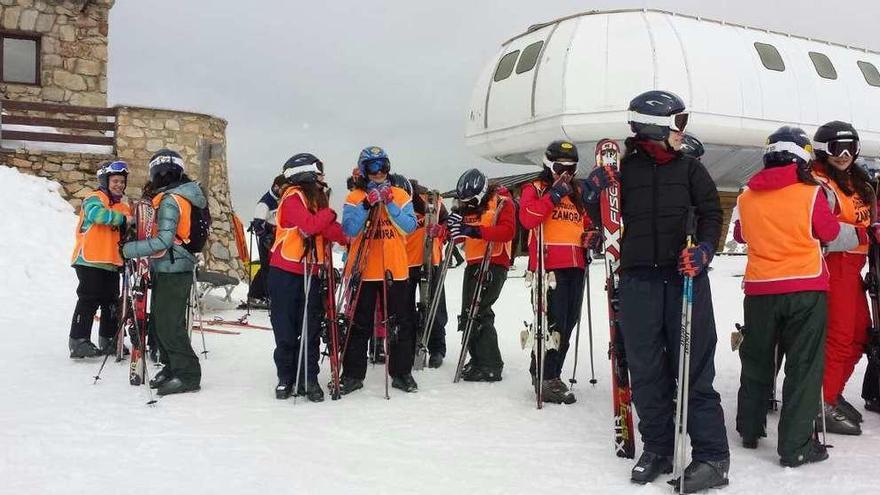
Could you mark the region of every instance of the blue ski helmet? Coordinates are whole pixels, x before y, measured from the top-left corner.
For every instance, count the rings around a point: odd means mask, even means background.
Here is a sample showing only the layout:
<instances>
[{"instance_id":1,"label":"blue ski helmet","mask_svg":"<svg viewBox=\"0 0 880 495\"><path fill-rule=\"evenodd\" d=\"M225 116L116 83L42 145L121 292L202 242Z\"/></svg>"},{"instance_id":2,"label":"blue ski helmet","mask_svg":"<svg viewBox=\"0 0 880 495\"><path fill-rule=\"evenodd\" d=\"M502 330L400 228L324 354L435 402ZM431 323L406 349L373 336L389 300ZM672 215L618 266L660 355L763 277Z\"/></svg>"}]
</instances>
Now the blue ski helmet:
<instances>
[{"instance_id":1,"label":"blue ski helmet","mask_svg":"<svg viewBox=\"0 0 880 495\"><path fill-rule=\"evenodd\" d=\"M390 161L386 152L381 147L375 146L368 146L361 151L358 160L358 168L362 177L376 173L382 171L386 173L390 172Z\"/></svg>"}]
</instances>

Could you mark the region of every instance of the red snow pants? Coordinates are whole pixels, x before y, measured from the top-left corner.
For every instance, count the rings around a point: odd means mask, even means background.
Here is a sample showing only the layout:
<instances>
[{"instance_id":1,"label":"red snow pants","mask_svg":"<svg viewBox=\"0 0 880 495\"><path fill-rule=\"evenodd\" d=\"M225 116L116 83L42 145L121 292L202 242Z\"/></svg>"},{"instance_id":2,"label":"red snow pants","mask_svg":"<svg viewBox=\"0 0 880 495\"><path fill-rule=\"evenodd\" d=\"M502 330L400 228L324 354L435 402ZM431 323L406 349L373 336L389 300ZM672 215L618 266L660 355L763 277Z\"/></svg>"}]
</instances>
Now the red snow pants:
<instances>
[{"instance_id":1,"label":"red snow pants","mask_svg":"<svg viewBox=\"0 0 880 495\"><path fill-rule=\"evenodd\" d=\"M867 255L835 252L827 255L825 259L830 275L830 289L827 296L828 306L827 332L825 350L825 364L823 380L824 402L835 405L846 384L863 353L868 339L868 329L871 324L865 290L861 273L867 259Z\"/></svg>"}]
</instances>

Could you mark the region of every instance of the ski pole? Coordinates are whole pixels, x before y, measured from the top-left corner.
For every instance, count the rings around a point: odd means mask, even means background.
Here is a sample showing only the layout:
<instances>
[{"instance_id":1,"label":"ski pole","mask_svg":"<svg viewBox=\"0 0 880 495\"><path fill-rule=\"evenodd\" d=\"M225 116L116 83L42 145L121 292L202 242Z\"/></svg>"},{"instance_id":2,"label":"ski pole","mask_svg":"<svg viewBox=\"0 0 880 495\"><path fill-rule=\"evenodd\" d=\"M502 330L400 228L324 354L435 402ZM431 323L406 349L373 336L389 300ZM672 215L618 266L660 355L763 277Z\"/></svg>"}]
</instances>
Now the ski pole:
<instances>
[{"instance_id":1,"label":"ski pole","mask_svg":"<svg viewBox=\"0 0 880 495\"><path fill-rule=\"evenodd\" d=\"M248 279L248 283L249 293L253 283L252 265L253 241L254 236L253 221L248 229L249 236L248 241L248 262L246 268L245 266ZM246 317L250 317L250 297L246 297Z\"/></svg>"},{"instance_id":2,"label":"ski pole","mask_svg":"<svg viewBox=\"0 0 880 495\"><path fill-rule=\"evenodd\" d=\"M202 322L202 314L200 304L200 299L198 293L196 269L195 266L192 273L193 275L193 284L191 289L190 300L191 307L190 320L188 323L188 327L191 333L196 321L198 321L198 327L201 334L201 337L203 348L202 354L207 358L208 351L206 347L206 342Z\"/></svg>"},{"instance_id":3,"label":"ski pole","mask_svg":"<svg viewBox=\"0 0 880 495\"><path fill-rule=\"evenodd\" d=\"M125 321L128 315L127 314L126 307L127 303L126 296L128 288L128 276L127 269L123 269L122 290L121 294L122 302L118 323L118 327L115 338L115 343L119 343L121 340L124 333ZM103 359L98 371L94 378L93 384L96 384L101 378L101 374L109 358L109 353L105 353L104 359Z\"/></svg>"},{"instance_id":4,"label":"ski pole","mask_svg":"<svg viewBox=\"0 0 880 495\"><path fill-rule=\"evenodd\" d=\"M591 304L590 285L590 277L589 270L592 262L592 258L588 248L585 253L586 261L584 280L582 285L586 293L588 327L590 355L591 377L590 382L593 386L597 383L594 370L593 343L592 332ZM575 332L575 352L572 375L569 381L573 388L577 382L576 373L578 363L579 345L579 338L582 314L582 303L579 309Z\"/></svg>"},{"instance_id":5,"label":"ski pole","mask_svg":"<svg viewBox=\"0 0 880 495\"><path fill-rule=\"evenodd\" d=\"M308 326L308 304L310 292L311 276L311 270L310 255L314 247L314 240L308 237L305 241L305 252L303 256L303 260L304 274L303 278L304 288L304 295L302 325L300 332L300 340L299 351L297 357L297 366L294 397L294 406L296 403L296 399L299 394L302 374L306 374L306 382L308 379L307 371L308 361L308 347L307 342L309 337Z\"/></svg>"},{"instance_id":6,"label":"ski pole","mask_svg":"<svg viewBox=\"0 0 880 495\"><path fill-rule=\"evenodd\" d=\"M689 379L691 336L691 323L693 304L693 277L685 275L683 282L678 378L678 386L676 408L673 469L673 480L678 479L678 493L684 494L684 467L686 460L686 449L689 390ZM695 210L692 206L688 208L686 223L686 245L689 248L694 246L693 240L696 230Z\"/></svg>"}]
</instances>

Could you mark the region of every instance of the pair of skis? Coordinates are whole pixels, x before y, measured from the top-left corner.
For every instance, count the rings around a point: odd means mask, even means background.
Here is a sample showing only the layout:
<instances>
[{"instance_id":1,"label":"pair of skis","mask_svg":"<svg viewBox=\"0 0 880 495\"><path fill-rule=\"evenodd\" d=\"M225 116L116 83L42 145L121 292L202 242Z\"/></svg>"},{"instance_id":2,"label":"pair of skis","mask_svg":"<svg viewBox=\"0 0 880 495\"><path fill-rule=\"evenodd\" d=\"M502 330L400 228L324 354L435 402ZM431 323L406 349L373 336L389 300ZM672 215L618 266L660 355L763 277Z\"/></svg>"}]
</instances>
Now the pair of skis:
<instances>
[{"instance_id":1,"label":"pair of skis","mask_svg":"<svg viewBox=\"0 0 880 495\"><path fill-rule=\"evenodd\" d=\"M423 259L420 272L419 289L419 301L417 305L417 313L419 317L421 331L417 346L413 369L422 370L426 364L428 352L427 346L433 329L433 317L429 322L429 316L432 308L436 306L434 301L442 290L442 282L435 286L433 282L433 266L434 238L430 235L433 225L439 224L440 208L439 202L440 194L438 190L432 190L427 195L425 219L425 236L423 250ZM451 253L447 257L451 257Z\"/></svg>"}]
</instances>

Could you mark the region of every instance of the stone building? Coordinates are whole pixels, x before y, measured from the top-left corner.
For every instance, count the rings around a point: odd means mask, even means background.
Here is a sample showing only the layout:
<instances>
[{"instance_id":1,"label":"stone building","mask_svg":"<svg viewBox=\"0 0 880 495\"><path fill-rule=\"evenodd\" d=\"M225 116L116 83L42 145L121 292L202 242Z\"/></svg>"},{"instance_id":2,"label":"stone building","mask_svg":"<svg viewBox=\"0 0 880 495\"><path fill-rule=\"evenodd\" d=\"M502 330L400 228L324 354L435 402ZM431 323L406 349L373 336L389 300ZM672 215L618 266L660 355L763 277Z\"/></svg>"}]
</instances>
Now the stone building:
<instances>
[{"instance_id":1,"label":"stone building","mask_svg":"<svg viewBox=\"0 0 880 495\"><path fill-rule=\"evenodd\" d=\"M77 208L84 197L96 187L95 173L102 162L115 157L125 160L132 168L127 196L139 199L141 188L148 178L147 161L156 150L165 147L179 151L187 163L186 174L202 183L208 193L213 225L205 255L208 269L244 279L244 270L238 258L232 227L233 212L229 190L226 157L226 120L208 115L162 109L122 106L107 108L107 85L109 14L115 0L0 0L0 148L0 164L15 167L26 173L47 177L60 183L66 199Z\"/></svg>"}]
</instances>

